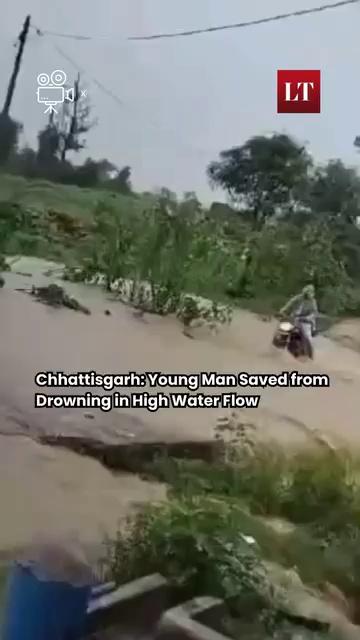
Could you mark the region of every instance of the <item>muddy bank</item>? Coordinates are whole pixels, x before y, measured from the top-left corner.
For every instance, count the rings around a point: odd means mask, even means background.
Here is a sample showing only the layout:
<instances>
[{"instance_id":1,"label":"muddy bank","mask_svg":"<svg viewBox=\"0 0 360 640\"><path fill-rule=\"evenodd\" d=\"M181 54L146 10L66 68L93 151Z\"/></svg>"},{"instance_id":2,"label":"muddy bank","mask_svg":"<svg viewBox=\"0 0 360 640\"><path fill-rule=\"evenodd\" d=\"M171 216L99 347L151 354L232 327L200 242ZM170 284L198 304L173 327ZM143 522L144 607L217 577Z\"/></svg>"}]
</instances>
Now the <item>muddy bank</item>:
<instances>
[{"instance_id":1,"label":"muddy bank","mask_svg":"<svg viewBox=\"0 0 360 640\"><path fill-rule=\"evenodd\" d=\"M220 441L208 440L169 442L153 441L145 442L119 443L112 445L93 438L81 437L70 437L65 435L57 436L44 435L40 439L40 444L64 449L97 460L105 467L115 472L124 471L135 473L141 473L148 470L150 464L156 462L157 459L167 457L180 459L201 460L211 463L220 459L224 451L224 447Z\"/></svg>"}]
</instances>

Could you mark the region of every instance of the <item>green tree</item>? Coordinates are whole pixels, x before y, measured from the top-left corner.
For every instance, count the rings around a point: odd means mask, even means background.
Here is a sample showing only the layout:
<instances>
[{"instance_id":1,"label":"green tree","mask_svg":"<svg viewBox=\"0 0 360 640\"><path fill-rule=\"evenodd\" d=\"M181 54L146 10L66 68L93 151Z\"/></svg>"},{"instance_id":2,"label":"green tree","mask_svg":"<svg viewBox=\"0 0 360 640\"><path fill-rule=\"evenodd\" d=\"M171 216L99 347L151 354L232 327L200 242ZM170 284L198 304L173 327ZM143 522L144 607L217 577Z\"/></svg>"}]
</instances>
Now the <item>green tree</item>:
<instances>
[{"instance_id":1,"label":"green tree","mask_svg":"<svg viewBox=\"0 0 360 640\"><path fill-rule=\"evenodd\" d=\"M91 119L91 106L88 98L82 95L84 88L81 83L80 74L79 74L74 84L74 98L73 103L65 99L61 109L58 114L54 115L51 124L53 124L57 131L59 139L59 156L62 162L66 161L68 152L78 152L86 147L86 141L85 134L96 125L96 120Z\"/></svg>"},{"instance_id":2,"label":"green tree","mask_svg":"<svg viewBox=\"0 0 360 640\"><path fill-rule=\"evenodd\" d=\"M132 193L131 176L131 166L126 166L121 169L116 171L117 173L114 178L110 181L110 185L114 190L118 191L123 194L128 195Z\"/></svg>"},{"instance_id":3,"label":"green tree","mask_svg":"<svg viewBox=\"0 0 360 640\"><path fill-rule=\"evenodd\" d=\"M128 224L129 220L125 215L122 215L122 211L113 206L109 200L103 202L99 202L94 212L94 233L95 239L92 240L90 248L90 256L93 266L96 270L105 275L106 281L106 287L110 292L112 283L116 280L125 276L130 258L134 239L134 228Z\"/></svg>"},{"instance_id":4,"label":"green tree","mask_svg":"<svg viewBox=\"0 0 360 640\"><path fill-rule=\"evenodd\" d=\"M22 130L22 125L14 120L6 113L0 113L0 165L3 165L7 163L11 155L17 151L17 148L19 136Z\"/></svg>"},{"instance_id":5,"label":"green tree","mask_svg":"<svg viewBox=\"0 0 360 640\"><path fill-rule=\"evenodd\" d=\"M202 217L203 211L202 206L195 192L189 191L191 192L185 192L182 199L179 203L179 215L190 216L194 221Z\"/></svg>"},{"instance_id":6,"label":"green tree","mask_svg":"<svg viewBox=\"0 0 360 640\"><path fill-rule=\"evenodd\" d=\"M7 166L8 170L12 173L19 174L27 178L33 178L37 176L37 153L33 149L28 146L23 147L23 148L10 158Z\"/></svg>"},{"instance_id":7,"label":"green tree","mask_svg":"<svg viewBox=\"0 0 360 640\"><path fill-rule=\"evenodd\" d=\"M272 137L256 136L249 139L243 146L231 148L220 153L220 159L210 164L207 171L211 186L223 188L241 208L250 212L257 227L279 211L294 207L297 187L306 179L311 160L304 146L299 145L287 135L275 133Z\"/></svg>"},{"instance_id":8,"label":"green tree","mask_svg":"<svg viewBox=\"0 0 360 640\"><path fill-rule=\"evenodd\" d=\"M360 177L355 169L345 166L339 159L328 162L324 167L317 168L312 179L309 182L309 193L307 198L308 204L313 212L322 214L331 220L342 220L351 224L355 222L360 213Z\"/></svg>"},{"instance_id":9,"label":"green tree","mask_svg":"<svg viewBox=\"0 0 360 640\"><path fill-rule=\"evenodd\" d=\"M328 162L324 167L318 167L309 181L307 194L304 199L313 218L315 214L318 222L326 223L333 238L334 251L338 261L342 262L349 276L359 281L360 267L360 231L358 225L360 214L360 176L354 168L345 166L339 159Z\"/></svg>"},{"instance_id":10,"label":"green tree","mask_svg":"<svg viewBox=\"0 0 360 640\"><path fill-rule=\"evenodd\" d=\"M52 124L49 123L44 129L39 132L38 137L38 144L37 159L39 166L48 167L58 161L58 156L60 145L60 140L57 128Z\"/></svg>"}]
</instances>

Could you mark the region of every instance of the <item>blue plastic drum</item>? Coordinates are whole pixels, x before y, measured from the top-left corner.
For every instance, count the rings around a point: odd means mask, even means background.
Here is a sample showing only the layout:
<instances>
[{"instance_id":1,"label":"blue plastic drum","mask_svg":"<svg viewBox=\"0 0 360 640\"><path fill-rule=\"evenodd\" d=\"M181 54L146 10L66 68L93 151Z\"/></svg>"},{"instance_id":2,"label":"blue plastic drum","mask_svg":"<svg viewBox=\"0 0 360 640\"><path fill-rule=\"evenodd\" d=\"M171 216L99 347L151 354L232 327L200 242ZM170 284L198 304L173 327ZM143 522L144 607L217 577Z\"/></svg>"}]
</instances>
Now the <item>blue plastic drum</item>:
<instances>
[{"instance_id":1,"label":"blue plastic drum","mask_svg":"<svg viewBox=\"0 0 360 640\"><path fill-rule=\"evenodd\" d=\"M29 567L16 564L11 572L9 580L6 607L4 614L4 623L1 640L79 640L84 633L87 607L90 599L91 591L91 586L74 586L65 582L39 579Z\"/></svg>"}]
</instances>

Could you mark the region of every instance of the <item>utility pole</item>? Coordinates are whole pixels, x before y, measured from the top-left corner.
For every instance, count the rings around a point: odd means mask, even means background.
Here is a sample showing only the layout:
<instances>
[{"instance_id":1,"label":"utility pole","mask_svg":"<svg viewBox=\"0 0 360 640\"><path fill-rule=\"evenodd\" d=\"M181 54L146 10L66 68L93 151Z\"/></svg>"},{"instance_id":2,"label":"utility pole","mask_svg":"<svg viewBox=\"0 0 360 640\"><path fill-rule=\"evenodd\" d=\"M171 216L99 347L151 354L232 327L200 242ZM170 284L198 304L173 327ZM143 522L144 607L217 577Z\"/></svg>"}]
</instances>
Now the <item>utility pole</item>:
<instances>
[{"instance_id":1,"label":"utility pole","mask_svg":"<svg viewBox=\"0 0 360 640\"><path fill-rule=\"evenodd\" d=\"M21 64L24 49L30 26L30 20L32 16L28 15L25 20L20 34L18 39L19 41L19 45L16 57L15 59L13 71L10 79L4 104L2 114L4 115L8 115L13 97L17 79Z\"/></svg>"}]
</instances>

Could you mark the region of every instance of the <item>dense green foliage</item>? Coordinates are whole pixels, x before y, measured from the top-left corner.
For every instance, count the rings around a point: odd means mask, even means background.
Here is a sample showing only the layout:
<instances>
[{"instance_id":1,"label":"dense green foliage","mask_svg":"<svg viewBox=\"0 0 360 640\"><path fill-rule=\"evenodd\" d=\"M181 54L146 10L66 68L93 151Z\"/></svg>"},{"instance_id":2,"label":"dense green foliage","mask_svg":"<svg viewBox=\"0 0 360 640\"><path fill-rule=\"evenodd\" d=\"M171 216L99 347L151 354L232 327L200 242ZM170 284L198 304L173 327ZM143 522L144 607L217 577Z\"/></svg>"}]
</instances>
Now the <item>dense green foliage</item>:
<instances>
[{"instance_id":1,"label":"dense green foliage","mask_svg":"<svg viewBox=\"0 0 360 640\"><path fill-rule=\"evenodd\" d=\"M35 254L61 259L61 244L67 247L64 258L68 263L71 244L74 250L69 266L86 267L87 273L104 272L109 284L120 277L150 282L157 300L153 310L175 310L181 291L249 307L261 312L273 312L290 296L311 280L316 286L320 311L331 316L360 313L360 179L355 170L335 160L323 167L315 166L304 148L283 134L270 137L251 138L244 146L222 153L219 161L211 164L208 171L213 182L226 188L233 201L232 206L218 204L208 208L202 207L194 193L186 194L180 199L166 189L154 194L125 196L107 193L105 184L96 192L59 186L58 190L45 182L23 182L20 188L6 189L0 207L0 222L2 230L2 251ZM44 226L50 208L59 214L79 218L84 228L83 241L74 243L70 233L60 238L53 226L44 234ZM19 203L16 229L6 213L15 201ZM2 181L8 185L11 179L4 176L0 180L0 195ZM188 307L184 315L190 316L192 312Z\"/></svg>"},{"instance_id":2,"label":"dense green foliage","mask_svg":"<svg viewBox=\"0 0 360 640\"><path fill-rule=\"evenodd\" d=\"M254 137L242 146L222 152L219 161L209 165L208 172L211 180L215 185L225 188L238 212L238 216L249 221L247 269L238 281L234 280L230 291L237 297L267 298L276 299L283 293L290 293L311 280L318 290L320 305L325 313L359 313L360 235L360 178L355 169L344 166L341 161L331 161L325 166L316 166L303 147L287 136L275 134L271 137Z\"/></svg>"},{"instance_id":3,"label":"dense green foliage","mask_svg":"<svg viewBox=\"0 0 360 640\"><path fill-rule=\"evenodd\" d=\"M20 147L19 138L23 128L22 124L16 122L8 115L0 114L0 165L3 171L33 179L43 179L70 185L77 185L81 187L99 187L128 195L132 195L131 176L131 167L125 166L120 169L106 159L96 161L89 157L80 165L74 164L68 156L78 152L86 147L86 135L95 125L97 121L91 117L91 106L86 98L80 99L82 89L79 77L75 82L75 98L73 103L64 102L58 114L50 113L48 124L37 134L38 142L36 150L28 146Z\"/></svg>"},{"instance_id":4,"label":"dense green foliage","mask_svg":"<svg viewBox=\"0 0 360 640\"><path fill-rule=\"evenodd\" d=\"M239 524L241 517L230 504L211 498L204 498L193 495L177 501L171 501L164 505L148 507L133 520L128 522L128 528L120 532L114 546L110 545L112 562L111 569L113 577L122 582L137 576L157 571L175 580L177 585L184 588L189 596L211 593L220 597L232 597L239 593L239 586L245 593L253 589L264 578L256 552L252 548L239 534Z\"/></svg>"},{"instance_id":5,"label":"dense green foliage","mask_svg":"<svg viewBox=\"0 0 360 640\"><path fill-rule=\"evenodd\" d=\"M304 183L311 160L304 147L300 147L285 134L274 134L271 139L260 136L253 137L242 146L223 151L220 155L220 161L211 163L208 168L208 174L211 182L224 188L234 200L238 201L253 218L256 225L263 223L266 219L274 215L279 207L292 208L297 189Z\"/></svg>"},{"instance_id":6,"label":"dense green foliage","mask_svg":"<svg viewBox=\"0 0 360 640\"><path fill-rule=\"evenodd\" d=\"M219 426L217 435L225 444L225 455L215 463L160 459L148 470L159 479L168 483L168 502L140 509L107 545L106 564L109 576L122 583L148 573L160 572L176 584L187 597L203 594L223 597L228 601L233 637L242 637L240 629L248 624L247 633L259 632L257 638L274 637L297 637L295 628L288 636L281 633L284 607L282 587L274 578L273 566L281 567L300 577L304 584L321 592L328 584L337 585L349 599L358 599L360 592L360 568L359 539L360 509L359 460L345 453L324 449L287 456L275 446L259 446L250 427L234 420L230 424Z\"/></svg>"}]
</instances>

